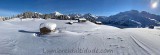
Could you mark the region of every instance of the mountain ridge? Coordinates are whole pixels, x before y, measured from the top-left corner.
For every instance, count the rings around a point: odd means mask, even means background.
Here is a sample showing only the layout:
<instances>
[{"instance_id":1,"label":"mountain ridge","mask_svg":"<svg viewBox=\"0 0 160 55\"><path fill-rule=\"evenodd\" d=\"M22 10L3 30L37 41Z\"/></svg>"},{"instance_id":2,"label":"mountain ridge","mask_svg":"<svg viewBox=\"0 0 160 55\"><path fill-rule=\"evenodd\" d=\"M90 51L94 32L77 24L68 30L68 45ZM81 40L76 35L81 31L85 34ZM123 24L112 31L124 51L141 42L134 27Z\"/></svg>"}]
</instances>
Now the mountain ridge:
<instances>
[{"instance_id":1,"label":"mountain ridge","mask_svg":"<svg viewBox=\"0 0 160 55\"><path fill-rule=\"evenodd\" d=\"M121 12L117 14L109 16L110 17L104 16L97 16L90 13L84 14L78 14L80 13L72 14L63 14L59 12L55 11L56 12L48 14L44 14L40 15L39 13L31 13L33 17L38 18L42 18L46 19L51 18L51 19L60 18L58 17L53 17L56 16L60 16L61 19L63 17L64 20L68 20L78 18L85 18L90 21L92 22L99 21L100 21L105 24L120 27L118 26L129 27L147 27L151 25L158 26L159 26L160 19L160 15L151 14L151 13L145 11L131 10L129 11L127 11ZM26 12L21 14L24 14L20 16L26 17L25 14L27 15L31 14L28 12L28 13ZM32 16L26 16L30 18ZM64 18L67 17L69 18Z\"/></svg>"}]
</instances>

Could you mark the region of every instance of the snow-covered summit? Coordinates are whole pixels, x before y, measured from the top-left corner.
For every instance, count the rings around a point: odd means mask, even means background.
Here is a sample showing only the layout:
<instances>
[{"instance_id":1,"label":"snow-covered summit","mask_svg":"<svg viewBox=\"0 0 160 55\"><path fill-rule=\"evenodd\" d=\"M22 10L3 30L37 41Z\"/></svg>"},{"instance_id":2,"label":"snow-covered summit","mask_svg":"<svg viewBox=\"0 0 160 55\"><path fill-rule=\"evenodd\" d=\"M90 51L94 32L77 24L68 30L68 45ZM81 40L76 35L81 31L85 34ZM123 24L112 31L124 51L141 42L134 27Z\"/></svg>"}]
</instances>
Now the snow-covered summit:
<instances>
[{"instance_id":1,"label":"snow-covered summit","mask_svg":"<svg viewBox=\"0 0 160 55\"><path fill-rule=\"evenodd\" d=\"M88 18L93 18L97 19L98 17L95 15L93 15L89 13L85 14L84 13L83 17Z\"/></svg>"},{"instance_id":2,"label":"snow-covered summit","mask_svg":"<svg viewBox=\"0 0 160 55\"><path fill-rule=\"evenodd\" d=\"M59 12L56 11L52 14L55 16L64 15Z\"/></svg>"},{"instance_id":3,"label":"snow-covered summit","mask_svg":"<svg viewBox=\"0 0 160 55\"><path fill-rule=\"evenodd\" d=\"M44 14L37 12L33 12L36 14L42 15Z\"/></svg>"}]
</instances>

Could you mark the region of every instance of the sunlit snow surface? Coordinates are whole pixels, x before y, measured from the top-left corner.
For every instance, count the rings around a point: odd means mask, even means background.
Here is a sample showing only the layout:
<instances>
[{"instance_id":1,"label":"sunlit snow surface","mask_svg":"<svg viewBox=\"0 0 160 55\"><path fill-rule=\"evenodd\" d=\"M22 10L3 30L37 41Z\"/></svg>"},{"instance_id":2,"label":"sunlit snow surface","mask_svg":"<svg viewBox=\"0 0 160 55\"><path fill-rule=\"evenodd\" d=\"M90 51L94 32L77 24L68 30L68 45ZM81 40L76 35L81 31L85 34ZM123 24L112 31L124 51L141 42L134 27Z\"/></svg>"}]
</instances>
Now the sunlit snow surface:
<instances>
[{"instance_id":1,"label":"sunlit snow surface","mask_svg":"<svg viewBox=\"0 0 160 55\"><path fill-rule=\"evenodd\" d=\"M106 25L97 25L93 23L89 22L83 23L75 23L71 25L66 23L71 21L69 20L56 20L52 19L47 20L39 19L25 19L21 20L17 18L18 19L14 19L6 21L0 22L0 55L160 55L160 47L159 49L160 43L159 45L160 39L160 31L158 27L155 29L141 28L137 28L121 29L114 27ZM46 22L52 22L57 24L56 32L53 32L47 35L39 35L39 26L41 23L45 23ZM94 50L92 49L105 50L109 52L105 52L105 51L100 53L94 52L85 52L85 50ZM72 48L75 51L78 49L82 49L84 51L80 52L72 52L71 51ZM70 51L70 52L62 52L65 51L66 50ZM54 50L59 51L60 52L54 52ZM71 22L77 22L75 21L71 20L73 21ZM60 51L58 50L64 50L62 51Z\"/></svg>"}]
</instances>

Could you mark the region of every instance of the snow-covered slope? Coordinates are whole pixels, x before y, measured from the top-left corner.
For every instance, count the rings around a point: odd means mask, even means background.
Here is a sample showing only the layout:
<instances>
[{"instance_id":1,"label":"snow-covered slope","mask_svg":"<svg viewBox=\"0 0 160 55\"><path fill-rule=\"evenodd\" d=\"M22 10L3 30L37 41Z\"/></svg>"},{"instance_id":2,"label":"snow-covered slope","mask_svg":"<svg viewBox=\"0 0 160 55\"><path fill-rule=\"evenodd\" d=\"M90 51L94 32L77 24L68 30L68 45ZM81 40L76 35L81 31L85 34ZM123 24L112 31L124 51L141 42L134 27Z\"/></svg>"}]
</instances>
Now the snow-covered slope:
<instances>
[{"instance_id":1,"label":"snow-covered slope","mask_svg":"<svg viewBox=\"0 0 160 55\"><path fill-rule=\"evenodd\" d=\"M89 22L83 23L75 23L71 25L65 23L71 21L69 20L57 20L51 19L53 20L33 19L34 20L28 19L23 20L17 19L13 19L15 20L10 20L2 22L0 22L0 31L0 55L158 55L160 54L159 51L160 51L159 46L160 46L158 42L159 42L160 38L159 36L160 30L156 29L153 29L153 30L145 28L141 29L135 29L137 28L131 29L120 29L115 27L104 25L97 25L93 23ZM57 24L57 31L48 35L38 35L39 31L39 25L45 22L52 22ZM76 22L77 21L71 20L72 22Z\"/></svg>"}]
</instances>

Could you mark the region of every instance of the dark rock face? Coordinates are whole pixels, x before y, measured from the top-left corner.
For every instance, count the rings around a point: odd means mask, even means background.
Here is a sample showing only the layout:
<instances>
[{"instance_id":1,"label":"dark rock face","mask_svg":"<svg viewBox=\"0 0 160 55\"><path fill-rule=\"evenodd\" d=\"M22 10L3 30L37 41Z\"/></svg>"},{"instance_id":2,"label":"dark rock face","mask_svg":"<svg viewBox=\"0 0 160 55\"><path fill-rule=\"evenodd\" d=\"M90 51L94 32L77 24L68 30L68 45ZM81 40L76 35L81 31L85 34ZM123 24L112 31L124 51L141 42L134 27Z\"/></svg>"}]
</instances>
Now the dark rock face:
<instances>
[{"instance_id":1,"label":"dark rock face","mask_svg":"<svg viewBox=\"0 0 160 55\"><path fill-rule=\"evenodd\" d=\"M45 27L41 28L40 27L40 32L43 36L43 34L47 34L51 32L51 30Z\"/></svg>"}]
</instances>

